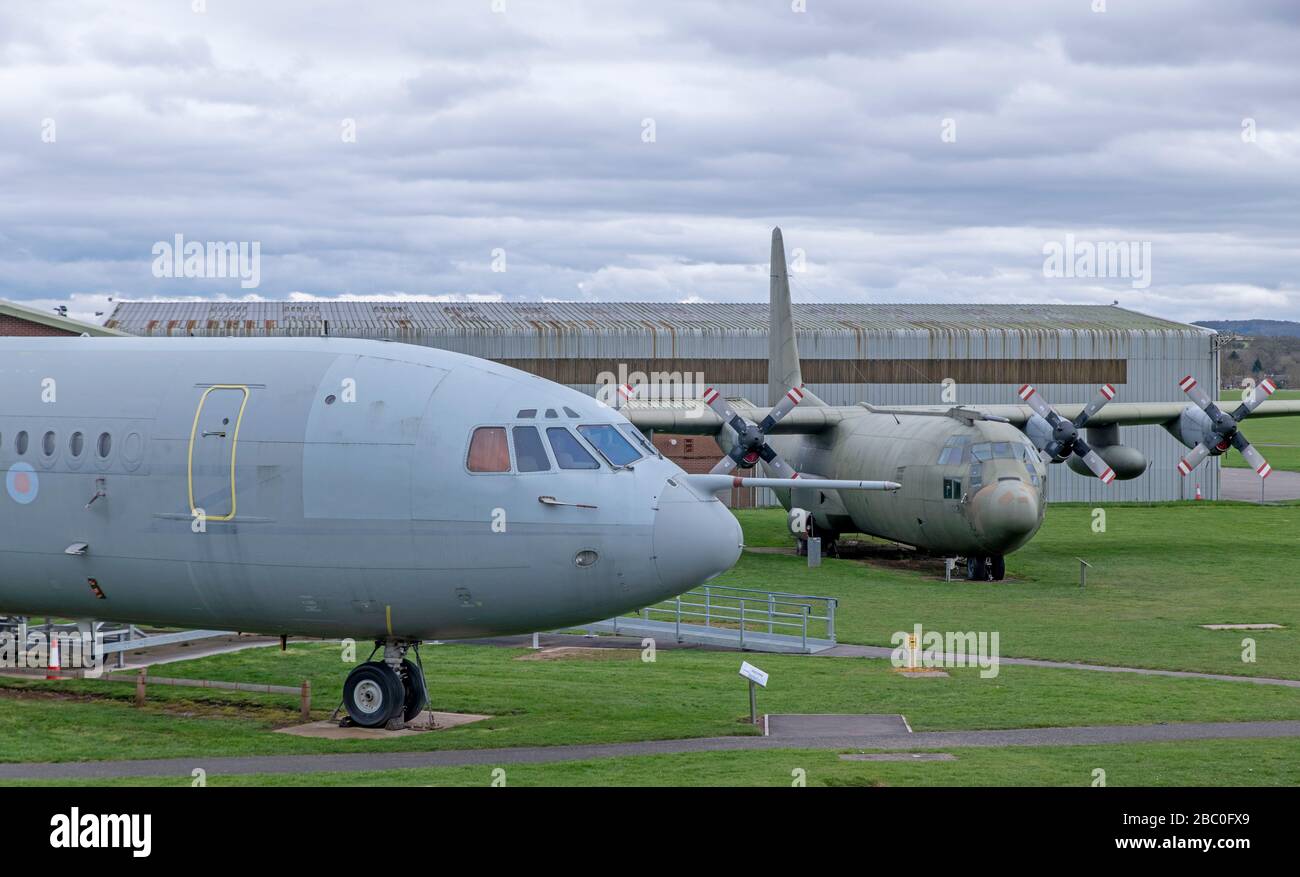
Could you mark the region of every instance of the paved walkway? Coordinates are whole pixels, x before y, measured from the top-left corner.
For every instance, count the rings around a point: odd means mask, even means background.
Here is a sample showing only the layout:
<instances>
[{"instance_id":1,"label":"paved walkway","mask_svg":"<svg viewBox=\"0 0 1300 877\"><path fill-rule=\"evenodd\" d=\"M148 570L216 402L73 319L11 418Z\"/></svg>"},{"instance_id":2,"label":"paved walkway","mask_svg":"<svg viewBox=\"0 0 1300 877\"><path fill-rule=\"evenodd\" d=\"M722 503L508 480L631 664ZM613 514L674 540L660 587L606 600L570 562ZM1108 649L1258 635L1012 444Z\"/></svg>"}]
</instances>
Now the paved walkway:
<instances>
[{"instance_id":1,"label":"paved walkway","mask_svg":"<svg viewBox=\"0 0 1300 877\"><path fill-rule=\"evenodd\" d=\"M1128 667L1035 659L1002 657L998 664L1078 670L1228 681L1300 688L1300 680L1200 672ZM595 648L638 649L642 647L639 638L616 636L584 637L580 635L560 634L543 634L539 641L544 648L571 646ZM893 648L847 644L841 644L818 653L811 657L860 657L878 659L889 659ZM459 642L517 648L531 645L531 636L510 636ZM738 652L733 648L726 649L665 641L656 645L658 649L691 648Z\"/></svg>"},{"instance_id":2,"label":"paved walkway","mask_svg":"<svg viewBox=\"0 0 1300 877\"><path fill-rule=\"evenodd\" d=\"M90 779L99 778L189 776L196 766L215 776L320 772L348 772L477 765L536 764L585 759L717 751L795 749L837 750L856 749L906 750L1020 746L1059 746L1195 740L1300 737L1300 721L1187 723L1147 725L898 733L836 738L721 737L627 743L469 750L276 756L202 757L147 760L16 764L0 764L0 779Z\"/></svg>"},{"instance_id":3,"label":"paved walkway","mask_svg":"<svg viewBox=\"0 0 1300 877\"><path fill-rule=\"evenodd\" d=\"M1030 666L1065 669L1202 679L1273 685L1300 688L1300 680L1210 673L1101 665L1033 659L1004 657L999 659L999 665ZM893 652L891 648L842 644L819 653L813 657L848 657L889 658Z\"/></svg>"},{"instance_id":4,"label":"paved walkway","mask_svg":"<svg viewBox=\"0 0 1300 877\"><path fill-rule=\"evenodd\" d=\"M1255 502L1266 501L1278 501L1300 499L1300 472L1273 470L1267 479L1261 479L1249 468L1231 468L1225 467L1221 469L1220 484L1220 494L1223 499Z\"/></svg>"}]
</instances>

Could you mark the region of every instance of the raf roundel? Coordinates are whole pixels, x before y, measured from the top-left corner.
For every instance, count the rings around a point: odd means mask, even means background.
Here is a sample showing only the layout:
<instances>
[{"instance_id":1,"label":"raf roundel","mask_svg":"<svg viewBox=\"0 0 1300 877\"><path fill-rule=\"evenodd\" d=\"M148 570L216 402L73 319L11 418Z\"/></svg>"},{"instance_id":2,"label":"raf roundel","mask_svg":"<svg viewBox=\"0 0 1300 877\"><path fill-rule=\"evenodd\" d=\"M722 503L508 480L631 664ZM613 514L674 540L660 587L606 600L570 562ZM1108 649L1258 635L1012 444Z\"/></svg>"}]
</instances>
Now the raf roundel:
<instances>
[{"instance_id":1,"label":"raf roundel","mask_svg":"<svg viewBox=\"0 0 1300 877\"><path fill-rule=\"evenodd\" d=\"M36 499L39 489L39 478L32 466L23 462L14 464L6 474L5 483L8 494L14 501L20 504L28 504Z\"/></svg>"}]
</instances>

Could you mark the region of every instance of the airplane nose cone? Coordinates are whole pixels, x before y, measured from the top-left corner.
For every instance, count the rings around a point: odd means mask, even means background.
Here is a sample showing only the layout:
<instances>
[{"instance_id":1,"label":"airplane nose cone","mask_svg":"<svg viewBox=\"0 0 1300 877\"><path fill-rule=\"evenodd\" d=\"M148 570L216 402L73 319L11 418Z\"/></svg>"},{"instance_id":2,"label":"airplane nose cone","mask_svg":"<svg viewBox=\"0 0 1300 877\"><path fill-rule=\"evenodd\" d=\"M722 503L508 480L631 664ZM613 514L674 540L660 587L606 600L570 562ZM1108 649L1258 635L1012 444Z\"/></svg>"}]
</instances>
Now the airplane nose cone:
<instances>
[{"instance_id":1,"label":"airplane nose cone","mask_svg":"<svg viewBox=\"0 0 1300 877\"><path fill-rule=\"evenodd\" d=\"M715 499L701 500L692 496L684 501L662 501L654 517L653 540L656 569L668 595L680 594L731 568L740 556L743 538L739 523L727 507Z\"/></svg>"},{"instance_id":2,"label":"airplane nose cone","mask_svg":"<svg viewBox=\"0 0 1300 877\"><path fill-rule=\"evenodd\" d=\"M998 554L1004 554L1025 544L1037 529L1040 521L1039 494L1023 481L1018 479L998 482L983 488L972 500L972 519L986 550Z\"/></svg>"}]
</instances>

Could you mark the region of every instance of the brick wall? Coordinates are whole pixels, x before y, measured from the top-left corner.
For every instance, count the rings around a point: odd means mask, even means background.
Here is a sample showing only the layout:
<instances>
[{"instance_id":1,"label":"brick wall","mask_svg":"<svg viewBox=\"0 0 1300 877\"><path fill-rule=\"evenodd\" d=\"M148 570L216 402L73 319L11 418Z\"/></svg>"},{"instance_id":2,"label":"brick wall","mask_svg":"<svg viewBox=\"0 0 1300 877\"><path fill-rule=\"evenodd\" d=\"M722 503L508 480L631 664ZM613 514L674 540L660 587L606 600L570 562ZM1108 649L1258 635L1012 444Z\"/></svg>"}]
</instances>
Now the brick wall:
<instances>
[{"instance_id":1,"label":"brick wall","mask_svg":"<svg viewBox=\"0 0 1300 877\"><path fill-rule=\"evenodd\" d=\"M723 456L723 452L713 437L698 435L677 435L655 434L654 444L666 458L670 459L688 473L708 473ZM724 493L721 498L732 508L751 508L756 505L757 491L752 488L734 488L728 493ZM763 475L757 468L745 474Z\"/></svg>"},{"instance_id":2,"label":"brick wall","mask_svg":"<svg viewBox=\"0 0 1300 877\"><path fill-rule=\"evenodd\" d=\"M78 333L52 327L36 322L0 313L0 336L62 336L77 335Z\"/></svg>"}]
</instances>

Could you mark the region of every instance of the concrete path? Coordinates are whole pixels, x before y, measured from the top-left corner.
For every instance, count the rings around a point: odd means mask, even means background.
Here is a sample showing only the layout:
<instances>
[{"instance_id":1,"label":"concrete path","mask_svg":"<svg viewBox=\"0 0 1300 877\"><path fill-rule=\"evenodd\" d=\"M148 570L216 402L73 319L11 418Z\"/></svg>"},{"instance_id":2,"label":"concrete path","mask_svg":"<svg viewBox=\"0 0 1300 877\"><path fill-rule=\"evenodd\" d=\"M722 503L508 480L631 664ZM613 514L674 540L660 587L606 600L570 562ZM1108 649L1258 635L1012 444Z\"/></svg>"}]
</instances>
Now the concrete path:
<instances>
[{"instance_id":1,"label":"concrete path","mask_svg":"<svg viewBox=\"0 0 1300 877\"><path fill-rule=\"evenodd\" d=\"M1267 479L1260 479L1251 469L1223 467L1221 471L1220 482L1220 494L1223 499L1254 502L1291 500L1300 499L1300 472L1273 470Z\"/></svg>"},{"instance_id":2,"label":"concrete path","mask_svg":"<svg viewBox=\"0 0 1300 877\"><path fill-rule=\"evenodd\" d=\"M1064 669L1201 679L1273 685L1300 688L1300 680L1221 674L1101 665L1033 659L1003 657L999 659L999 665L1030 666ZM846 657L889 658L893 652L892 648L842 644L819 653L813 657Z\"/></svg>"},{"instance_id":3,"label":"concrete path","mask_svg":"<svg viewBox=\"0 0 1300 877\"><path fill-rule=\"evenodd\" d=\"M1300 680L1265 677L1115 666L1035 659L1002 657L999 664L1120 673L1126 673L1249 683L1300 688ZM589 638L578 635L560 634L545 634L539 639L543 647L576 646L599 648L641 649L640 639L634 637L604 636ZM849 644L840 644L810 657L861 657L877 659L888 659L894 650L890 648ZM515 648L531 645L531 636L510 636L459 642ZM657 644L658 649L689 648L736 652L737 656L745 654L732 649L684 644L669 641Z\"/></svg>"},{"instance_id":4,"label":"concrete path","mask_svg":"<svg viewBox=\"0 0 1300 877\"><path fill-rule=\"evenodd\" d=\"M144 760L54 763L0 764L0 779L37 779L41 780L180 776L189 777L195 768L203 768L209 776L322 772L348 772L456 766L550 763L584 759L719 751L789 749L839 750L856 749L897 750L943 749L963 747L1056 746L1195 740L1300 737L1300 721L1189 723L1146 725L932 732L845 737L783 738L752 736L561 746L470 750L274 756L202 757Z\"/></svg>"}]
</instances>

